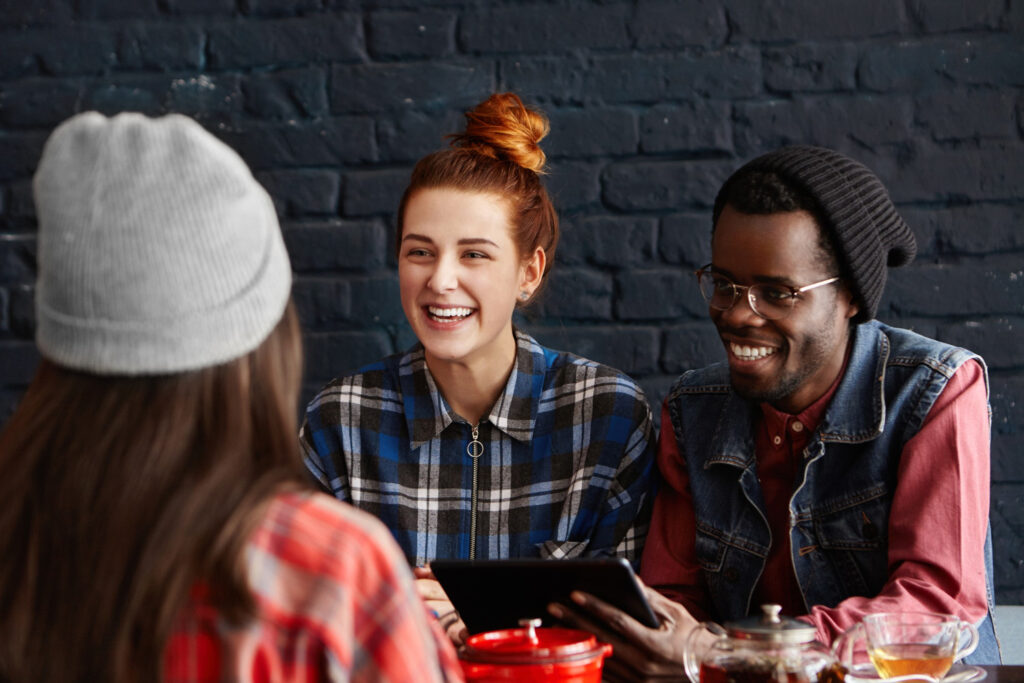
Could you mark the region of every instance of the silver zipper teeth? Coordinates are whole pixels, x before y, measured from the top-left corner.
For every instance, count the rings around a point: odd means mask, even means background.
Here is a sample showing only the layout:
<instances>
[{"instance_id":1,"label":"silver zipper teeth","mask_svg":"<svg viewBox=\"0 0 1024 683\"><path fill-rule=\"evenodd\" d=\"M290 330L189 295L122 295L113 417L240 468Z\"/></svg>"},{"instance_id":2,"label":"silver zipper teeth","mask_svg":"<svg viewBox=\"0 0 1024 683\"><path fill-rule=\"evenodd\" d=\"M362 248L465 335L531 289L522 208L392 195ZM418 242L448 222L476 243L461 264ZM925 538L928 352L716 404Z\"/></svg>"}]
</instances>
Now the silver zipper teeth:
<instances>
[{"instance_id":1,"label":"silver zipper teeth","mask_svg":"<svg viewBox=\"0 0 1024 683\"><path fill-rule=\"evenodd\" d=\"M478 476L479 454L475 455L469 454L473 462L472 473L471 512L470 545L469 559L475 559L476 549L477 521L478 493ZM472 439L471 443L481 443L478 441L479 431L479 424L472 426L471 435ZM479 452L482 454L482 447Z\"/></svg>"}]
</instances>

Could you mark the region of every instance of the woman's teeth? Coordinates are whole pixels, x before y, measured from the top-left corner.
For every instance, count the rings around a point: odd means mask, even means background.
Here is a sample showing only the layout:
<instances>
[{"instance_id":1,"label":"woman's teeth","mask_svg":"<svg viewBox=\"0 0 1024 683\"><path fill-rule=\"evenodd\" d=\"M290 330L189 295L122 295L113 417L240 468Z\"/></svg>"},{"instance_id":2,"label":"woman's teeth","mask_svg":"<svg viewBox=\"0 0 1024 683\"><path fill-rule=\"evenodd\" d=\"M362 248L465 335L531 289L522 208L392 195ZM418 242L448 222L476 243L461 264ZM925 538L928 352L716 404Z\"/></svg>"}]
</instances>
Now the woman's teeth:
<instances>
[{"instance_id":1,"label":"woman's teeth","mask_svg":"<svg viewBox=\"0 0 1024 683\"><path fill-rule=\"evenodd\" d=\"M427 306L428 313L431 318L440 322L450 322L468 317L473 311L473 309L464 307L454 307L446 308L431 306Z\"/></svg>"},{"instance_id":2,"label":"woman's teeth","mask_svg":"<svg viewBox=\"0 0 1024 683\"><path fill-rule=\"evenodd\" d=\"M746 346L730 343L730 350L734 355L743 360L755 360L763 358L773 354L778 350L774 348L760 346L754 347Z\"/></svg>"}]
</instances>

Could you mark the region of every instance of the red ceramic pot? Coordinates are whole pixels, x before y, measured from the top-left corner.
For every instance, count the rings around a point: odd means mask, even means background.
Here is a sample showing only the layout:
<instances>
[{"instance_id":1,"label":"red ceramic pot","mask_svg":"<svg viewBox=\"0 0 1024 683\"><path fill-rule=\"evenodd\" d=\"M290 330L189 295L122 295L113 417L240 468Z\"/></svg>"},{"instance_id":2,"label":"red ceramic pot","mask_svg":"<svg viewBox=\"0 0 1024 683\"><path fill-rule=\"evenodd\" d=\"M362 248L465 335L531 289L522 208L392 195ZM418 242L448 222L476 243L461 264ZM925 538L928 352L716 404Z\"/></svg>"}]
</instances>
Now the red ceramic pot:
<instances>
[{"instance_id":1,"label":"red ceramic pot","mask_svg":"<svg viewBox=\"0 0 1024 683\"><path fill-rule=\"evenodd\" d=\"M485 632L470 637L459 653L461 664L467 680L473 682L500 681L518 681L569 683L600 683L604 659L612 654L612 645L599 643L594 636L584 631L561 628L539 628L541 619L520 621L522 628Z\"/></svg>"}]
</instances>

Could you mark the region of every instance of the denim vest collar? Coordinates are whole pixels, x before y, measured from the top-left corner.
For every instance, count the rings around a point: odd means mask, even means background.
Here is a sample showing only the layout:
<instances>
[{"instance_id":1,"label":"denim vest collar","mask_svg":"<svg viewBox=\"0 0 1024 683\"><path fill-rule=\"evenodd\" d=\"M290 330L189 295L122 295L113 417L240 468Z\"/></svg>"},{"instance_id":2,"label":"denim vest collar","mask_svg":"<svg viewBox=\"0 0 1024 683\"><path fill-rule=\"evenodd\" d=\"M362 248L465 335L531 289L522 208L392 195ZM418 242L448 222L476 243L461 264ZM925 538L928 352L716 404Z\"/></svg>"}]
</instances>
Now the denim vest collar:
<instances>
[{"instance_id":1,"label":"denim vest collar","mask_svg":"<svg viewBox=\"0 0 1024 683\"><path fill-rule=\"evenodd\" d=\"M884 390L886 367L890 353L890 342L886 335L877 333L873 326L869 324L855 326L851 333L852 337L850 355L845 373L819 427L820 439L825 442L861 443L873 440L883 433L886 416L886 404Z\"/></svg>"}]
</instances>

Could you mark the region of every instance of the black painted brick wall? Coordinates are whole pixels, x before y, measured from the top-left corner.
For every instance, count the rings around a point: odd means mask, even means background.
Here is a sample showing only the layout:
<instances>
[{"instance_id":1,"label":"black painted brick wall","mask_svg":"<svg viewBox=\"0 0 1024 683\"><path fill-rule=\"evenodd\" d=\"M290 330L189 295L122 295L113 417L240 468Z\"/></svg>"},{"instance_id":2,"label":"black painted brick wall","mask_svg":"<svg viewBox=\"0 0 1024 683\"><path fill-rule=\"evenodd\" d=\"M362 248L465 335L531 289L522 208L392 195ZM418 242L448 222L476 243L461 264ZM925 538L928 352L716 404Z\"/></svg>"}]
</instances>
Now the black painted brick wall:
<instances>
[{"instance_id":1,"label":"black painted brick wall","mask_svg":"<svg viewBox=\"0 0 1024 683\"><path fill-rule=\"evenodd\" d=\"M412 163L461 125L461 112L495 90L514 89L550 114L551 189L565 223L549 294L522 323L549 346L570 349L628 371L642 383L656 407L676 374L722 355L689 272L708 259L709 204L720 183L741 161L785 143L804 142L836 147L867 163L882 176L920 240L920 255L913 265L892 275L879 317L983 353L990 365L993 414L992 514L999 602L1024 603L1024 143L1024 0L688 0L490 2L471 0L0 0L0 419L9 414L38 362L32 345L35 232L30 180L49 129L72 113L88 109L186 113L237 149L275 198L297 276L294 290L307 334L307 397L328 378L411 343L399 304L391 249L394 209Z\"/></svg>"}]
</instances>

